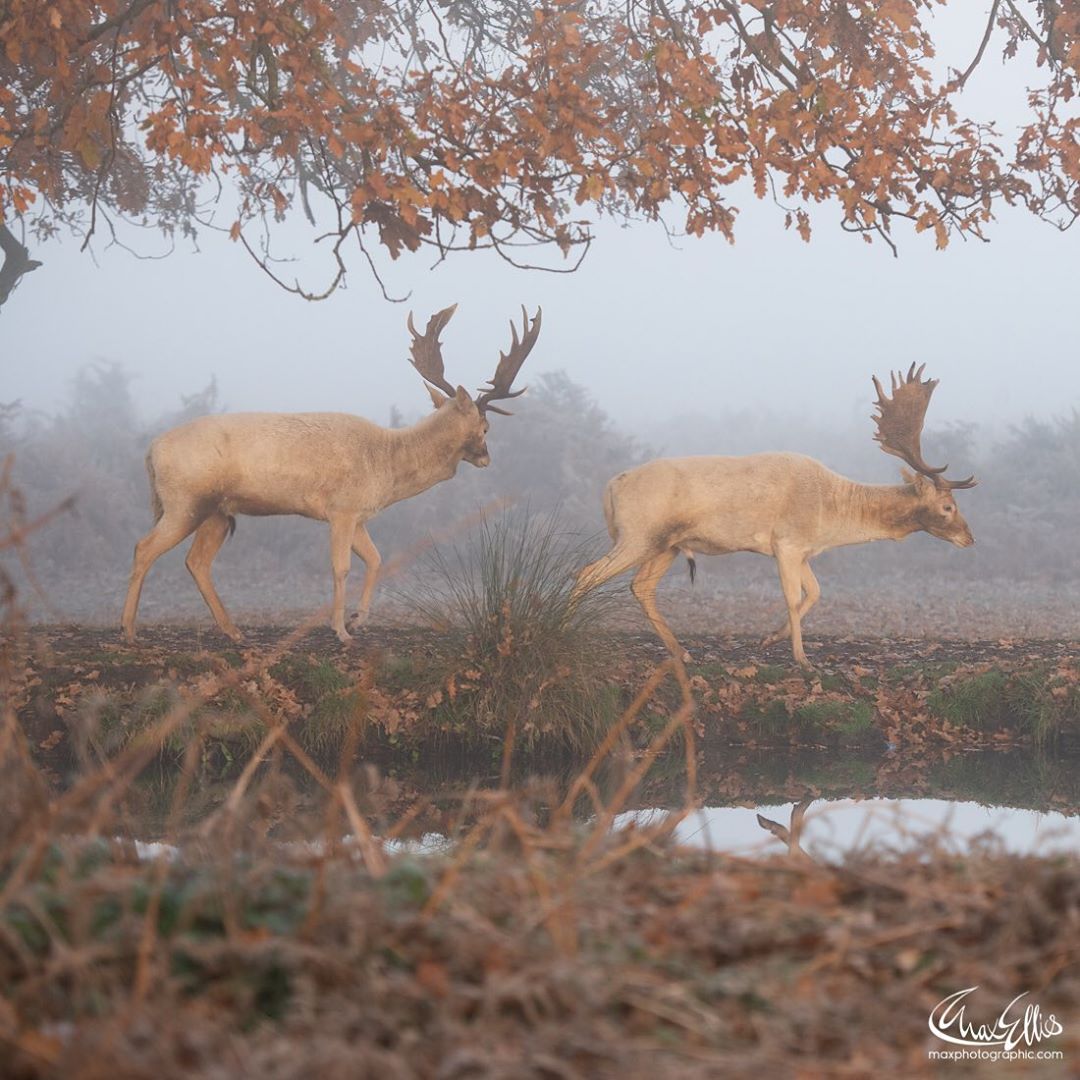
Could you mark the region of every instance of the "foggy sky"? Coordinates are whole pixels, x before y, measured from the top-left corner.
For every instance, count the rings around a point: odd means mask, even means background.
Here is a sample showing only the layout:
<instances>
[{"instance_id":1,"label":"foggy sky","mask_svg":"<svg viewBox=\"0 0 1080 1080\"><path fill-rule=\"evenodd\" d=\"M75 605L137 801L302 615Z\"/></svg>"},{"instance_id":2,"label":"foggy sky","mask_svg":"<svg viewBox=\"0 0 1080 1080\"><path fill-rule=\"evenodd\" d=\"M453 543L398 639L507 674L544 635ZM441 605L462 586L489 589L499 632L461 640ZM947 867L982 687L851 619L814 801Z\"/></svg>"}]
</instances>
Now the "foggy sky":
<instances>
[{"instance_id":1,"label":"foggy sky","mask_svg":"<svg viewBox=\"0 0 1080 1080\"><path fill-rule=\"evenodd\" d=\"M318 304L287 295L262 274L238 246L212 235L199 255L181 249L162 261L139 261L115 247L93 261L72 243L34 245L45 266L27 277L0 313L0 397L52 412L63 403L73 372L90 361L118 361L137 375L135 397L148 412L163 411L216 376L227 409L350 410L384 422L393 403L409 414L428 407L421 381L407 362L406 314L411 307L420 319L454 300L462 304L443 336L448 378L475 389L491 374L521 303L544 306L544 330L523 374L564 368L618 420L628 426L684 412L766 408L788 414L806 409L838 420L862 415L870 399L870 375L918 360L943 381L930 414L933 422L967 419L990 423L1066 411L1080 400L1080 371L1075 352L1076 276L1073 238L1014 211L997 224L990 244L954 241L945 252L935 252L927 235L903 237L900 258L820 222L810 246L783 230L775 207L752 203L742 215L734 247L717 237L681 239L675 249L658 225L602 226L582 269L568 276L515 270L486 252L457 256L429 272L430 257L403 259L387 271L389 289L412 294L407 305L387 304L364 266L355 265L347 289Z\"/></svg>"}]
</instances>

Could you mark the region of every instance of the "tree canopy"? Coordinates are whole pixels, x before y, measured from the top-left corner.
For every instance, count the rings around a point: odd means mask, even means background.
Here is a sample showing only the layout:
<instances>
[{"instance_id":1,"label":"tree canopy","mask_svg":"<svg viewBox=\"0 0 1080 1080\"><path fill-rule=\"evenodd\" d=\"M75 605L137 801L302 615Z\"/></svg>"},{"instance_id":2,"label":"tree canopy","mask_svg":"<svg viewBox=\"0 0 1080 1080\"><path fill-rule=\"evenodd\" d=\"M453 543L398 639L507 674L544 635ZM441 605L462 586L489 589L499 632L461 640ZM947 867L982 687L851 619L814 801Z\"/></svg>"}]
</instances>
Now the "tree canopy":
<instances>
[{"instance_id":1,"label":"tree canopy","mask_svg":"<svg viewBox=\"0 0 1080 1080\"><path fill-rule=\"evenodd\" d=\"M809 240L814 204L836 202L844 228L891 244L901 219L943 246L958 232L983 238L999 203L1017 204L1065 229L1080 215L1080 152L1074 96L1080 68L1080 0L995 0L981 12L964 0L971 44L962 69L945 66L935 49L933 16L946 0L554 0L539 4L477 0L0 0L0 303L35 264L27 246L58 231L119 236L119 222L135 222L182 235L217 227L245 245L268 273L276 274L269 241L273 221L300 212L323 231L336 259L331 278L314 285L280 281L303 296L325 295L341 281L349 261L429 247L439 256L458 249L493 248L512 263L570 269L587 246L597 216L663 218L672 228L734 236L738 202L749 193L774 199L787 224ZM1027 122L1017 132L998 132L989 118L964 114L963 89L989 56L1031 68Z\"/></svg>"}]
</instances>

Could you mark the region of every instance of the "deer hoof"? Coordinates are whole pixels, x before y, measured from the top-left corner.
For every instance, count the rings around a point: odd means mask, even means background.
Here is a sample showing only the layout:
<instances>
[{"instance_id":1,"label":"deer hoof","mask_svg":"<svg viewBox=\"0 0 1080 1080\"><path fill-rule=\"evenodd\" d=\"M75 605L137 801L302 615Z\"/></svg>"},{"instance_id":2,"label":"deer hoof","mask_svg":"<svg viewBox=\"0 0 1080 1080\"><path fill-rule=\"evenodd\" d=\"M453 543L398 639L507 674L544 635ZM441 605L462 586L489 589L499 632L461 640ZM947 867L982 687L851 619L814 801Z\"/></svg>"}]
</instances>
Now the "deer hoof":
<instances>
[{"instance_id":1,"label":"deer hoof","mask_svg":"<svg viewBox=\"0 0 1080 1080\"><path fill-rule=\"evenodd\" d=\"M244 641L244 634L237 628L234 627L230 629L223 628L223 631L228 638L234 643L239 644Z\"/></svg>"},{"instance_id":2,"label":"deer hoof","mask_svg":"<svg viewBox=\"0 0 1080 1080\"><path fill-rule=\"evenodd\" d=\"M339 641L343 645L348 646L353 640L353 636L345 629L343 628L335 631Z\"/></svg>"}]
</instances>

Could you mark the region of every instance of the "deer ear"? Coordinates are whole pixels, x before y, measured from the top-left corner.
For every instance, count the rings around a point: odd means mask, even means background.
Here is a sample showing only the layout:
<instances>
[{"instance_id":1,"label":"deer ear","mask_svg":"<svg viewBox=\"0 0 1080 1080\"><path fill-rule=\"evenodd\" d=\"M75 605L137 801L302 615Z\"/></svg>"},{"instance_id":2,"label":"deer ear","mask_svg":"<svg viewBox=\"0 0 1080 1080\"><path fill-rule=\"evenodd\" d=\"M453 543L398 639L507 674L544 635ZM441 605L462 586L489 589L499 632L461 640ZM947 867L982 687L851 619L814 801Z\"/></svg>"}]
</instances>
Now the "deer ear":
<instances>
[{"instance_id":1,"label":"deer ear","mask_svg":"<svg viewBox=\"0 0 1080 1080\"><path fill-rule=\"evenodd\" d=\"M472 398L468 392L463 386L459 385L456 389L455 396L455 401L459 408L464 411L468 411L473 402Z\"/></svg>"},{"instance_id":2,"label":"deer ear","mask_svg":"<svg viewBox=\"0 0 1080 1080\"><path fill-rule=\"evenodd\" d=\"M902 468L901 472L905 482L915 487L917 491L923 492L936 487L934 481L922 475Z\"/></svg>"},{"instance_id":3,"label":"deer ear","mask_svg":"<svg viewBox=\"0 0 1080 1080\"><path fill-rule=\"evenodd\" d=\"M425 382L425 386L429 393L435 409L438 409L449 399L440 392Z\"/></svg>"}]
</instances>

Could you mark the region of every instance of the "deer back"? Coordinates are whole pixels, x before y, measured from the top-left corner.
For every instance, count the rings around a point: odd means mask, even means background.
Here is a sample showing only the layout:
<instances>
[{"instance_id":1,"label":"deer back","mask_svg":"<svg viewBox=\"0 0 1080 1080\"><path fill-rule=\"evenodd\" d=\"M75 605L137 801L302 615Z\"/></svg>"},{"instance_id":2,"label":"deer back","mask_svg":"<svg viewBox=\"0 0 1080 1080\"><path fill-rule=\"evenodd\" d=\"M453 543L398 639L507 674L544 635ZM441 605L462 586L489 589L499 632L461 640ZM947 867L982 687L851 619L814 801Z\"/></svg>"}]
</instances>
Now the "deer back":
<instances>
[{"instance_id":1,"label":"deer back","mask_svg":"<svg viewBox=\"0 0 1080 1080\"><path fill-rule=\"evenodd\" d=\"M373 511L384 505L394 481L389 466L392 433L360 417L342 413L239 413L202 417L164 433L154 441L149 451L158 495L167 507L171 503L214 503L231 513L274 514L297 513L322 517L326 509L348 505Z\"/></svg>"},{"instance_id":2,"label":"deer back","mask_svg":"<svg viewBox=\"0 0 1080 1080\"><path fill-rule=\"evenodd\" d=\"M616 476L609 489L610 527L616 536L637 535L647 540L650 548L658 549L684 543L695 544L702 552L746 550L770 552L776 539L789 537L812 543L843 506L851 482L811 458L792 453L765 453L737 457L717 456L658 459Z\"/></svg>"}]
</instances>

